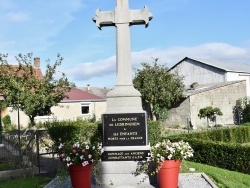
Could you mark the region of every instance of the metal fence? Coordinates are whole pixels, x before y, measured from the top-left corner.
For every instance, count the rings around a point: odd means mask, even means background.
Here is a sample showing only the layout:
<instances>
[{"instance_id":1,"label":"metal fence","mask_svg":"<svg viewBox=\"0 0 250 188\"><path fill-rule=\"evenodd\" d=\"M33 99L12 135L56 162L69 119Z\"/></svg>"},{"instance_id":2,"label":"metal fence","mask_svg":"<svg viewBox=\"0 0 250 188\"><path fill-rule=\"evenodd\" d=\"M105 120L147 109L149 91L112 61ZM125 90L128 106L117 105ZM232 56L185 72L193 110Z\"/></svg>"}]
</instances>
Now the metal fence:
<instances>
[{"instance_id":1,"label":"metal fence","mask_svg":"<svg viewBox=\"0 0 250 188\"><path fill-rule=\"evenodd\" d=\"M55 175L57 172L59 160L56 154L49 149L49 145L51 145L51 140L50 140L46 130L27 130L23 131L18 131L4 132L2 135L2 147L0 147L0 171L3 175L3 170L4 172L23 169L28 170L31 175L45 173L51 175Z\"/></svg>"}]
</instances>

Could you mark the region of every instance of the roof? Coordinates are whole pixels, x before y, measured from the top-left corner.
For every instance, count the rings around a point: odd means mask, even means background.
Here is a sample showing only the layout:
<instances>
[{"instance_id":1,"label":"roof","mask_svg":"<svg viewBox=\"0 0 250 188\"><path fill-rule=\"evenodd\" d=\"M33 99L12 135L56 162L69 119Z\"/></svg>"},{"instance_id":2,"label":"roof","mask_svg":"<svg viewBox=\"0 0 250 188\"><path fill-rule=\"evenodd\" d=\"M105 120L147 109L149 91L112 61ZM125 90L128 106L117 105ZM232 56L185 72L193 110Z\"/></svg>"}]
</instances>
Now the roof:
<instances>
[{"instance_id":1,"label":"roof","mask_svg":"<svg viewBox=\"0 0 250 188\"><path fill-rule=\"evenodd\" d=\"M104 98L106 98L106 94L112 89L109 89L105 87L102 88L98 87L93 87L89 86L87 87L81 87L77 88L87 92L98 96Z\"/></svg>"},{"instance_id":2,"label":"roof","mask_svg":"<svg viewBox=\"0 0 250 188\"><path fill-rule=\"evenodd\" d=\"M21 77L22 76L26 73L25 72L24 70L17 70L19 69L19 65L11 65L9 66L1 65L1 69L4 69L4 67L6 71L7 70L10 74L12 70L13 71L17 72L17 76ZM34 70L33 75L35 75L36 78L42 79L44 78L41 69L34 66L32 66L33 72Z\"/></svg>"},{"instance_id":3,"label":"roof","mask_svg":"<svg viewBox=\"0 0 250 188\"><path fill-rule=\"evenodd\" d=\"M186 57L180 61L168 70L170 70L172 69L182 62L186 60L192 60L197 62L203 64L217 68L223 70L227 72L233 72L246 73L250 73L250 65L245 63L241 63L225 62L214 60L209 59L193 58Z\"/></svg>"},{"instance_id":4,"label":"roof","mask_svg":"<svg viewBox=\"0 0 250 188\"><path fill-rule=\"evenodd\" d=\"M225 82L213 83L209 84L199 85L194 89L188 88L190 89L185 90L184 95L186 97L187 97L200 93L211 90L221 87L227 86L233 84L243 82L246 80L241 80L239 81L235 81Z\"/></svg>"},{"instance_id":5,"label":"roof","mask_svg":"<svg viewBox=\"0 0 250 188\"><path fill-rule=\"evenodd\" d=\"M66 94L67 97L64 98L62 102L77 101L95 101L104 100L104 98L98 96L87 92L77 88L73 88L68 92Z\"/></svg>"}]
</instances>

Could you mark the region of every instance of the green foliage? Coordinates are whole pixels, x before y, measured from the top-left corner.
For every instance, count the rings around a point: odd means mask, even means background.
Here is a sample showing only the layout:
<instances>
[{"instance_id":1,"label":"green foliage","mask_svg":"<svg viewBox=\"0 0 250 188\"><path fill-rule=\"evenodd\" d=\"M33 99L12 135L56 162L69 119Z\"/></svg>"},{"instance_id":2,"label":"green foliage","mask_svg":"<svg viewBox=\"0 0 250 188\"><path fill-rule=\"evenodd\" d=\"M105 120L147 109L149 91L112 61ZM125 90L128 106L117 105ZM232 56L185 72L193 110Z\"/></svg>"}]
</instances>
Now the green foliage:
<instances>
[{"instance_id":1,"label":"green foliage","mask_svg":"<svg viewBox=\"0 0 250 188\"><path fill-rule=\"evenodd\" d=\"M54 143L54 146L59 146L61 142L62 143L72 143L72 144L79 141L80 142L85 142L85 141L93 143L102 141L101 125L96 123L93 123L87 120L78 119L75 121L63 121L59 122L59 121L50 122L46 122L44 126L45 126L48 131L49 134Z\"/></svg>"},{"instance_id":2,"label":"green foliage","mask_svg":"<svg viewBox=\"0 0 250 188\"><path fill-rule=\"evenodd\" d=\"M249 97L245 97L245 98L237 100L236 102L236 106L234 108L234 112L233 110L234 114L235 121L238 125L239 124L250 122L250 99Z\"/></svg>"},{"instance_id":3,"label":"green foliage","mask_svg":"<svg viewBox=\"0 0 250 188\"><path fill-rule=\"evenodd\" d=\"M53 179L50 177L41 176L37 177L23 178L18 179L4 180L0 181L0 188L30 188L28 187L37 188L41 188L43 187L51 181Z\"/></svg>"},{"instance_id":4,"label":"green foliage","mask_svg":"<svg viewBox=\"0 0 250 188\"><path fill-rule=\"evenodd\" d=\"M216 114L221 116L222 115L224 114L220 111L220 109L216 107L214 108L210 106L207 107L203 108L199 110L199 112L198 117L203 118L207 117L208 118L211 120L212 120L212 117Z\"/></svg>"},{"instance_id":5,"label":"green foliage","mask_svg":"<svg viewBox=\"0 0 250 188\"><path fill-rule=\"evenodd\" d=\"M148 132L150 145L154 145L159 142L161 142L162 139L161 136L162 122L160 121L148 121Z\"/></svg>"},{"instance_id":6,"label":"green foliage","mask_svg":"<svg viewBox=\"0 0 250 188\"><path fill-rule=\"evenodd\" d=\"M146 63L142 63L142 70L138 69L135 70L135 76L133 81L135 88L139 90L142 95L143 104L147 111L149 111L150 118L154 120L162 118L166 118L167 113L167 109L181 98L184 90L184 85L181 78L176 74L171 74L168 69L165 65L159 65L156 58L152 65Z\"/></svg>"},{"instance_id":7,"label":"green foliage","mask_svg":"<svg viewBox=\"0 0 250 188\"><path fill-rule=\"evenodd\" d=\"M32 61L32 53L25 55L19 54L16 58L18 65L14 66L8 64L7 59L7 55L0 54L0 67L1 65L0 74L0 88L1 92L6 98L5 103L12 106L16 110L19 108L28 116L32 125L35 125L34 118L37 116L47 115L51 114L50 108L57 105L65 97L65 93L71 89L75 85L68 81L64 73L61 74L61 78L57 79L54 78L58 71L56 70L58 66L60 66L63 59L59 54L56 61L53 65L48 64L45 73L43 77L39 73L40 69L34 68Z\"/></svg>"},{"instance_id":8,"label":"green foliage","mask_svg":"<svg viewBox=\"0 0 250 188\"><path fill-rule=\"evenodd\" d=\"M6 132L7 131L11 131L16 129L15 124L14 126L11 122L11 119L9 115L7 115L3 117L2 120L4 126L3 126Z\"/></svg>"},{"instance_id":9,"label":"green foliage","mask_svg":"<svg viewBox=\"0 0 250 188\"><path fill-rule=\"evenodd\" d=\"M187 170L190 168L195 168L196 172L204 173L210 177L210 179L212 179L218 187L219 188L249 188L250 186L250 176L249 174L245 174L233 171L231 171L215 167L198 163L196 163L188 161L184 161L184 164L182 161L181 171L182 173L189 172L191 172Z\"/></svg>"},{"instance_id":10,"label":"green foliage","mask_svg":"<svg viewBox=\"0 0 250 188\"><path fill-rule=\"evenodd\" d=\"M216 116L214 115L217 115L222 116L223 114L220 109L216 107L214 109L212 106L208 106L208 107L203 108L199 110L198 117L201 118L205 118L206 116L207 120L207 126L209 126L209 120L211 121L215 121L214 120Z\"/></svg>"},{"instance_id":11,"label":"green foliage","mask_svg":"<svg viewBox=\"0 0 250 188\"><path fill-rule=\"evenodd\" d=\"M9 115L4 116L2 119L2 123L3 121L4 126L7 126L11 124L11 119Z\"/></svg>"},{"instance_id":12,"label":"green foliage","mask_svg":"<svg viewBox=\"0 0 250 188\"><path fill-rule=\"evenodd\" d=\"M241 144L250 142L250 127L241 127L215 130L190 134L186 134L170 136L168 138L173 141L183 140L189 142L191 146L194 150L194 157L191 159L195 162L197 162L231 170L233 170L245 173L250 173L250 167L249 163L250 159L250 146Z\"/></svg>"},{"instance_id":13,"label":"green foliage","mask_svg":"<svg viewBox=\"0 0 250 188\"><path fill-rule=\"evenodd\" d=\"M245 123L241 125L243 126L250 126L250 122L249 123Z\"/></svg>"}]
</instances>

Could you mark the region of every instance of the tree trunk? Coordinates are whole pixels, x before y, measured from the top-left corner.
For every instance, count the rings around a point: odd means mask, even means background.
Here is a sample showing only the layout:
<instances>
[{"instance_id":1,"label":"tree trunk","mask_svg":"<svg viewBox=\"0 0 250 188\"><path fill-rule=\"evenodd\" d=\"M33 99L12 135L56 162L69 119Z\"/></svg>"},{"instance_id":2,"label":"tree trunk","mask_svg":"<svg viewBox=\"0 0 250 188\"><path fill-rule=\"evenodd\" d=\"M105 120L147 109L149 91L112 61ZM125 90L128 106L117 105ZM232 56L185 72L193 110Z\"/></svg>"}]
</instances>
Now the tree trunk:
<instances>
[{"instance_id":1,"label":"tree trunk","mask_svg":"<svg viewBox=\"0 0 250 188\"><path fill-rule=\"evenodd\" d=\"M150 103L150 108L152 116L152 120L154 121L158 120L156 118L156 115L153 109L153 105L154 104Z\"/></svg>"},{"instance_id":2,"label":"tree trunk","mask_svg":"<svg viewBox=\"0 0 250 188\"><path fill-rule=\"evenodd\" d=\"M209 128L209 118L207 116L207 128Z\"/></svg>"},{"instance_id":3,"label":"tree trunk","mask_svg":"<svg viewBox=\"0 0 250 188\"><path fill-rule=\"evenodd\" d=\"M36 117L32 116L29 116L31 127L34 127L35 125L35 119L34 118Z\"/></svg>"}]
</instances>

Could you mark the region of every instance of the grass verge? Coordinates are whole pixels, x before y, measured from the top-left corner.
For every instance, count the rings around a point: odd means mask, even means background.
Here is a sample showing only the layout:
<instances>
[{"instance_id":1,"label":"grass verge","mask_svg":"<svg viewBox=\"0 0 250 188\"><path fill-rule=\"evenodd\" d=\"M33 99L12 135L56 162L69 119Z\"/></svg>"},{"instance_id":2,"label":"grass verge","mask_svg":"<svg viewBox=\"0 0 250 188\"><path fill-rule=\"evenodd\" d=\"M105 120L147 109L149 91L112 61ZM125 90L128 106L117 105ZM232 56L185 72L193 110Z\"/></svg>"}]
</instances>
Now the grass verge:
<instances>
[{"instance_id":1,"label":"grass verge","mask_svg":"<svg viewBox=\"0 0 250 188\"><path fill-rule=\"evenodd\" d=\"M40 177L28 178L15 179L7 180L1 180L0 183L0 188L43 188L46 184L52 180L52 178L50 177L46 177L38 176Z\"/></svg>"},{"instance_id":2,"label":"grass verge","mask_svg":"<svg viewBox=\"0 0 250 188\"><path fill-rule=\"evenodd\" d=\"M196 171L194 172L203 172L210 177L211 180L220 188L249 188L250 186L250 175L233 171L231 171L224 169L219 168L211 166L198 163L191 162L187 161L183 161L182 165L181 170L182 173L189 172L188 169L191 168L195 168Z\"/></svg>"}]
</instances>

